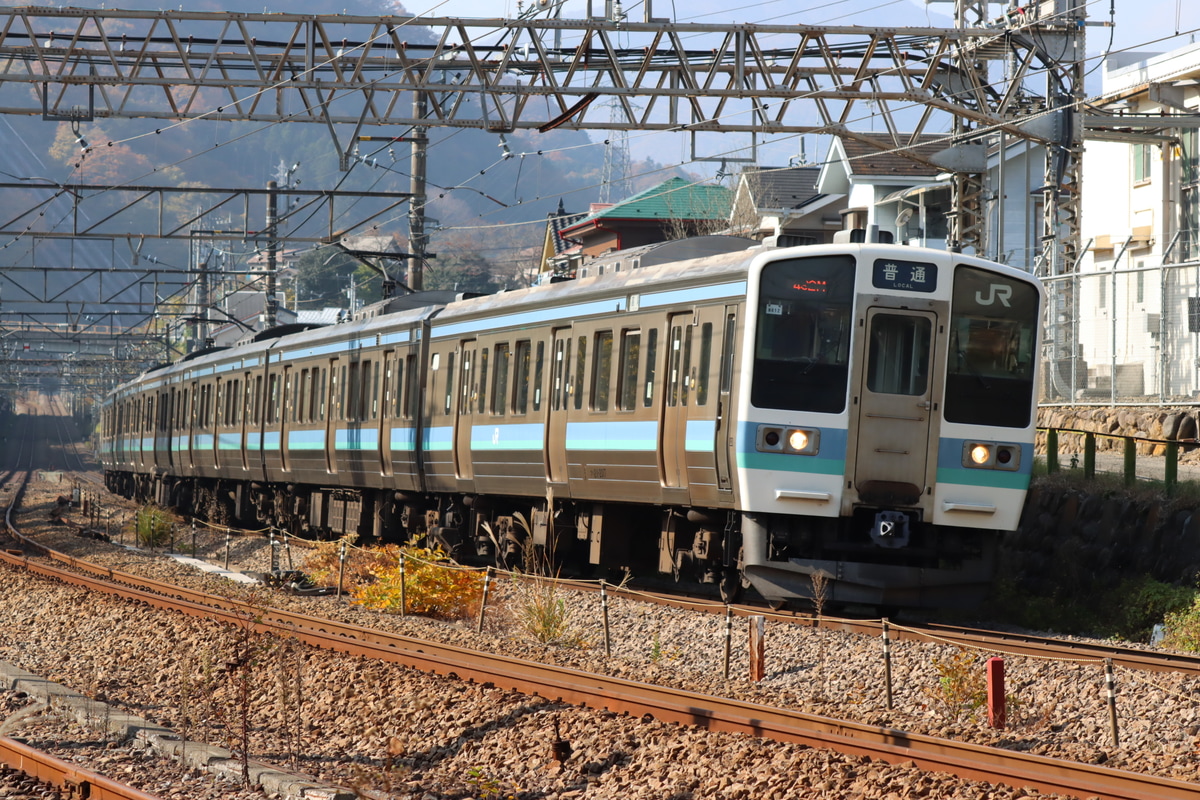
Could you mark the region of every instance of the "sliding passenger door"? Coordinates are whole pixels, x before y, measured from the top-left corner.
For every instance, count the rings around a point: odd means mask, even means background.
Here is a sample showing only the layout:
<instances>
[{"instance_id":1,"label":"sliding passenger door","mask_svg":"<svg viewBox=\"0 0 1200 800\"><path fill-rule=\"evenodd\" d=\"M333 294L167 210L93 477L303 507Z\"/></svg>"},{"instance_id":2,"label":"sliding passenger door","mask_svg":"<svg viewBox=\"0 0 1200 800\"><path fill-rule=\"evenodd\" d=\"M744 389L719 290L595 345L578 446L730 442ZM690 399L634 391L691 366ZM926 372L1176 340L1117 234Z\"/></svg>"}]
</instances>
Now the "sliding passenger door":
<instances>
[{"instance_id":1,"label":"sliding passenger door","mask_svg":"<svg viewBox=\"0 0 1200 800\"><path fill-rule=\"evenodd\" d=\"M486 391L486 374L481 374L482 362L479 355L479 349L475 340L463 340L460 345L459 392L454 425L454 439L453 454L455 474L461 480L470 480L473 476L471 448L471 439L475 408L481 392Z\"/></svg>"},{"instance_id":2,"label":"sliding passenger door","mask_svg":"<svg viewBox=\"0 0 1200 800\"><path fill-rule=\"evenodd\" d=\"M692 343L693 313L670 315L668 328L665 379L659 446L661 484L667 488L687 488L686 438L689 395L689 373L692 367Z\"/></svg>"},{"instance_id":3,"label":"sliding passenger door","mask_svg":"<svg viewBox=\"0 0 1200 800\"><path fill-rule=\"evenodd\" d=\"M548 482L565 484L568 480L567 435L567 423L568 409L571 392L571 328L561 328L552 331L550 395L549 401L546 405L548 418L545 437L544 454Z\"/></svg>"}]
</instances>

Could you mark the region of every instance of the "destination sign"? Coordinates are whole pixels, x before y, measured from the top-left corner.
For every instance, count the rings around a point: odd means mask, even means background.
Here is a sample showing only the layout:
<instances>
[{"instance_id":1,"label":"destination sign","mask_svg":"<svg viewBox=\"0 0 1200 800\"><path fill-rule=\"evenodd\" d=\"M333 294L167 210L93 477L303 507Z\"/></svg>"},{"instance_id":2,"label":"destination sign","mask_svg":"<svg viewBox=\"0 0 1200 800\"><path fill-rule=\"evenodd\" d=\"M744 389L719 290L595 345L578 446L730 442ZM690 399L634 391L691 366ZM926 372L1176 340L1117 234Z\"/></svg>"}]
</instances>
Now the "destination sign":
<instances>
[{"instance_id":1,"label":"destination sign","mask_svg":"<svg viewBox=\"0 0 1200 800\"><path fill-rule=\"evenodd\" d=\"M888 289L930 293L935 291L937 286L937 268L935 264L894 259L876 259L873 268L873 287L880 289Z\"/></svg>"}]
</instances>

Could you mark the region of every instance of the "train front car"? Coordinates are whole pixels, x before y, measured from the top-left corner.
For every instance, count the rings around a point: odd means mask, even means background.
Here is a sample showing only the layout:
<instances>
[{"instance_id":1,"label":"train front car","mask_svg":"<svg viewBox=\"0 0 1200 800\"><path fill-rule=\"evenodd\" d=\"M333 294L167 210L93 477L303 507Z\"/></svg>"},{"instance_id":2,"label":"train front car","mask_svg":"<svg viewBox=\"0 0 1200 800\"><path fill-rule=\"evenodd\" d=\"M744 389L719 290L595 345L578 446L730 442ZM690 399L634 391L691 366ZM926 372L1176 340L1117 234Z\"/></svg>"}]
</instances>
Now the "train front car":
<instances>
[{"instance_id":1,"label":"train front car","mask_svg":"<svg viewBox=\"0 0 1200 800\"><path fill-rule=\"evenodd\" d=\"M944 607L978 603L990 587L1000 532L1015 529L1031 474L1035 425L1035 380L1043 292L1038 282L1021 271L968 256L914 248L869 244L813 247L771 253L755 261L748 282L748 324L736 446L741 497L744 574L768 600L813 597L813 574L822 575L824 600L831 603L905 607Z\"/></svg>"}]
</instances>

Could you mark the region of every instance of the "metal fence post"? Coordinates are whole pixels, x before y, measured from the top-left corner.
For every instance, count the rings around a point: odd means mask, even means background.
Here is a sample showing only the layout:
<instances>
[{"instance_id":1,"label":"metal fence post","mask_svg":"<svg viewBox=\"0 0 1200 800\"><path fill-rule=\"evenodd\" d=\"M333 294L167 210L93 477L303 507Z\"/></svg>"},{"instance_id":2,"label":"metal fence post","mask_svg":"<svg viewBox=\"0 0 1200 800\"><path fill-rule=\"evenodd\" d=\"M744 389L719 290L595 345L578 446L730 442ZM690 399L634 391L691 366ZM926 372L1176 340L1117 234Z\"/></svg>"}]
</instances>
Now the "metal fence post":
<instances>
[{"instance_id":1,"label":"metal fence post","mask_svg":"<svg viewBox=\"0 0 1200 800\"><path fill-rule=\"evenodd\" d=\"M1136 440L1132 437L1124 437L1124 482L1127 487L1133 486L1136 481Z\"/></svg>"},{"instance_id":2,"label":"metal fence post","mask_svg":"<svg viewBox=\"0 0 1200 800\"><path fill-rule=\"evenodd\" d=\"M1058 430L1052 428L1047 430L1046 437L1047 472L1052 474L1059 471L1058 450Z\"/></svg>"}]
</instances>

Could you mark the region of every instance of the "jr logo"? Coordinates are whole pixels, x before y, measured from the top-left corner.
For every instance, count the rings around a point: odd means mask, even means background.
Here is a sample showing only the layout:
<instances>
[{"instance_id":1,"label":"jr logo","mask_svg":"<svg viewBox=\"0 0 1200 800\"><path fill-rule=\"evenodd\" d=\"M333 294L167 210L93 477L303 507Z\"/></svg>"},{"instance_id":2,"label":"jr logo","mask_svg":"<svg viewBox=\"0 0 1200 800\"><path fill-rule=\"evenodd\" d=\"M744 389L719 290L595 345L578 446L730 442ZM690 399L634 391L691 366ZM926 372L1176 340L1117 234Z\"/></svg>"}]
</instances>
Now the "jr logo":
<instances>
[{"instance_id":1,"label":"jr logo","mask_svg":"<svg viewBox=\"0 0 1200 800\"><path fill-rule=\"evenodd\" d=\"M999 284L990 284L987 299L984 298L981 291L977 291L975 295L975 300L979 305L988 306L992 305L998 299L1003 306L1010 307L1009 299L1012 293L1012 287L1007 285Z\"/></svg>"}]
</instances>

